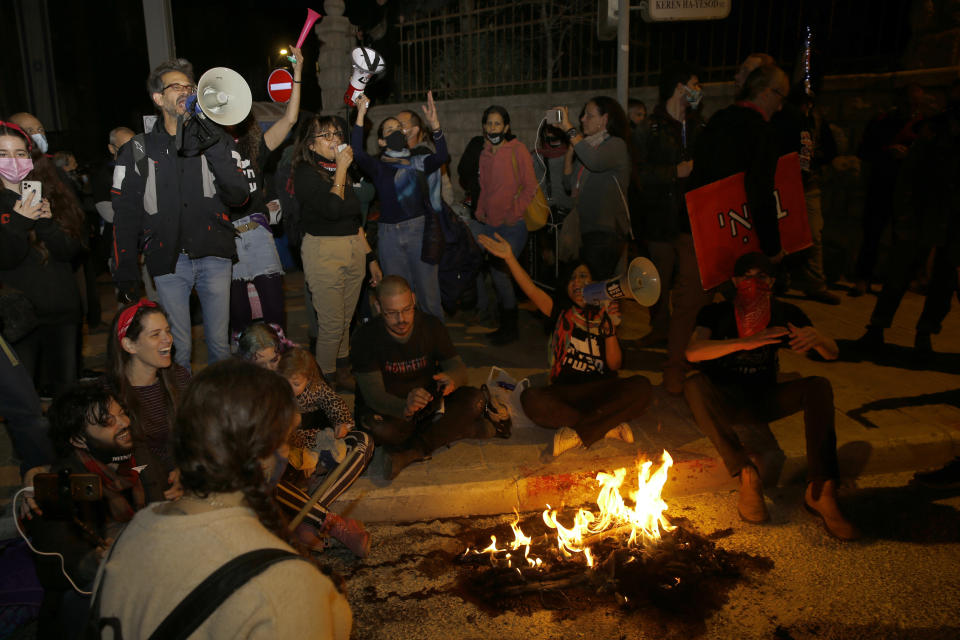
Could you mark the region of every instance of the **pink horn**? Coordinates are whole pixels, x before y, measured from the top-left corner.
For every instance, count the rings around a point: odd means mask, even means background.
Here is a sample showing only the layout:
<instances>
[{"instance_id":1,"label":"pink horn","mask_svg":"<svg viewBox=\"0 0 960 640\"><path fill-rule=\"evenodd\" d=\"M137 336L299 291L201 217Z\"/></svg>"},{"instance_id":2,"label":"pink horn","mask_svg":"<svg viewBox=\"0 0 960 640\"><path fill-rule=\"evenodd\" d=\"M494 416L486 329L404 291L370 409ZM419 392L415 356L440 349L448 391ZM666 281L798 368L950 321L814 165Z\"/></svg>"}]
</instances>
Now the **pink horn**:
<instances>
[{"instance_id":1,"label":"pink horn","mask_svg":"<svg viewBox=\"0 0 960 640\"><path fill-rule=\"evenodd\" d=\"M308 8L307 11L307 17L296 44L297 49L301 48L310 30L316 21L322 16L317 12Z\"/></svg>"}]
</instances>

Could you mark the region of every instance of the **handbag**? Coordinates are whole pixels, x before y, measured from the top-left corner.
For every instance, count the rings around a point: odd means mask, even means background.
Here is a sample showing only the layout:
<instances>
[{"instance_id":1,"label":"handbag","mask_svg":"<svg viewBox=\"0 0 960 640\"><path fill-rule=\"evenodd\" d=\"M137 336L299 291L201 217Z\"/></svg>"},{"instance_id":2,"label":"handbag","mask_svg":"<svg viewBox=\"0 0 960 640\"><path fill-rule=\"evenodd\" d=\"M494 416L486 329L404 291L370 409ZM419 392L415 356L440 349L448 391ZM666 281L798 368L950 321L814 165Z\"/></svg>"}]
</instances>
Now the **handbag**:
<instances>
[{"instance_id":1,"label":"handbag","mask_svg":"<svg viewBox=\"0 0 960 640\"><path fill-rule=\"evenodd\" d=\"M528 232L537 231L546 225L549 217L550 209L545 196L542 190L538 184L533 198L524 211L524 219ZM520 195L524 187L520 183L517 159L515 152L511 150L511 159L515 178L519 186L515 197Z\"/></svg>"}]
</instances>

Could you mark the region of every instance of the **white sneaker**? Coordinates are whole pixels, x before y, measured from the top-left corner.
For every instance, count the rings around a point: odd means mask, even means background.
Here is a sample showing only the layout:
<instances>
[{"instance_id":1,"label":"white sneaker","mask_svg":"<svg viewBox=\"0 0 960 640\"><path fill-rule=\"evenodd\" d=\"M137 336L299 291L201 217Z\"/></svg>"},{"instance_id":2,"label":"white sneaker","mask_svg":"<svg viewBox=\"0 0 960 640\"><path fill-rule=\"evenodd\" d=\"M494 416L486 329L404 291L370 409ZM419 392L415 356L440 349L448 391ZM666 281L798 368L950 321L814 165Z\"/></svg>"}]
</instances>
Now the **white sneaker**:
<instances>
[{"instance_id":1,"label":"white sneaker","mask_svg":"<svg viewBox=\"0 0 960 640\"><path fill-rule=\"evenodd\" d=\"M568 427L561 427L555 434L553 440L553 456L556 457L569 450L575 448L582 447L583 443L579 435L572 429Z\"/></svg>"},{"instance_id":2,"label":"white sneaker","mask_svg":"<svg viewBox=\"0 0 960 640\"><path fill-rule=\"evenodd\" d=\"M628 443L634 443L634 436L631 428L628 423L621 423L606 433L604 437L610 439L618 439Z\"/></svg>"}]
</instances>

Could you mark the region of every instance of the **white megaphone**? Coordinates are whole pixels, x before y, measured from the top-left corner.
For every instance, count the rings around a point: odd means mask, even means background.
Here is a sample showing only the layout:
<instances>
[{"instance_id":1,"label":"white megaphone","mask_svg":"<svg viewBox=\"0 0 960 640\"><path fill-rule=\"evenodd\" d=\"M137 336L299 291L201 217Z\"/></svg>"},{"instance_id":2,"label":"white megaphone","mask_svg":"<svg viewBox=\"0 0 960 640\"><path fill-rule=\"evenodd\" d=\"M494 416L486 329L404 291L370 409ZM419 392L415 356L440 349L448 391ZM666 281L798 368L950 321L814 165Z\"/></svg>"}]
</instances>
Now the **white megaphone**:
<instances>
[{"instance_id":1,"label":"white megaphone","mask_svg":"<svg viewBox=\"0 0 960 640\"><path fill-rule=\"evenodd\" d=\"M222 126L228 126L238 124L246 118L252 108L252 95L249 85L239 73L228 68L222 67L217 67L209 70L202 75L197 86L196 102L198 107L207 118Z\"/></svg>"},{"instance_id":2,"label":"white megaphone","mask_svg":"<svg viewBox=\"0 0 960 640\"><path fill-rule=\"evenodd\" d=\"M364 93L367 84L374 76L382 74L385 69L385 63L382 56L372 49L365 47L357 47L351 53L354 68L349 85L344 95L344 102L349 106L355 106L356 99Z\"/></svg>"},{"instance_id":3,"label":"white megaphone","mask_svg":"<svg viewBox=\"0 0 960 640\"><path fill-rule=\"evenodd\" d=\"M599 305L611 300L615 300L629 296L635 299L639 304L648 307L656 303L659 298L661 289L659 273L653 263L648 258L638 257L631 261L626 273L606 281L595 282L584 286L582 294L587 305Z\"/></svg>"}]
</instances>

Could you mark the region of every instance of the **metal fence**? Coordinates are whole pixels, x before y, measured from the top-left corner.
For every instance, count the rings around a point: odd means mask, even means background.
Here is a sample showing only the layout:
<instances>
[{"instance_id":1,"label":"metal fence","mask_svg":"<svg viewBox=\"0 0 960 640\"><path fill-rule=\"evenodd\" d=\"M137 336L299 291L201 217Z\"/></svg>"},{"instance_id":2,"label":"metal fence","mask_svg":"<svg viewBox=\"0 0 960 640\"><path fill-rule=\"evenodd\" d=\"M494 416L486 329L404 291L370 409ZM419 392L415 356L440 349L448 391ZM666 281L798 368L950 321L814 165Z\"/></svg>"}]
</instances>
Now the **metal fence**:
<instances>
[{"instance_id":1,"label":"metal fence","mask_svg":"<svg viewBox=\"0 0 960 640\"><path fill-rule=\"evenodd\" d=\"M614 88L616 73L616 42L597 39L597 0L452 0L442 8L406 19L399 27L400 60L395 71L391 101L417 100L428 87L441 99ZM730 16L723 20L694 22L646 23L635 10L630 16L630 85L656 85L661 68L677 59L699 64L704 81L729 80L745 56L752 51L766 51L789 67L796 58L805 26L811 24L825 71L835 73L896 70L909 38L909 0L734 0Z\"/></svg>"}]
</instances>

